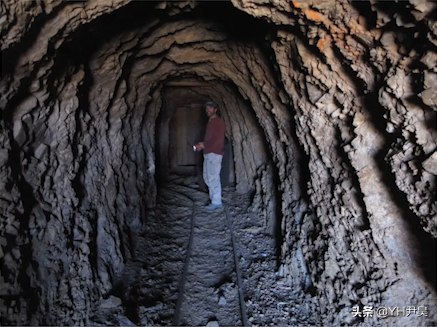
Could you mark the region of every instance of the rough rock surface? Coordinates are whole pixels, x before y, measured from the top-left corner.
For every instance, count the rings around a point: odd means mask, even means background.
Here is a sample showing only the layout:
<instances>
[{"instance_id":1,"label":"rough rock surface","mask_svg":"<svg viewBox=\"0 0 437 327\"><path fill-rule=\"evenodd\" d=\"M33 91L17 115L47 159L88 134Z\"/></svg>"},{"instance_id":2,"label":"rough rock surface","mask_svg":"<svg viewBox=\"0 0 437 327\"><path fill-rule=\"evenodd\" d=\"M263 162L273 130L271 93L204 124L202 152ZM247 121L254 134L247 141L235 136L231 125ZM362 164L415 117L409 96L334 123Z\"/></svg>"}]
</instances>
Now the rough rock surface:
<instances>
[{"instance_id":1,"label":"rough rock surface","mask_svg":"<svg viewBox=\"0 0 437 327\"><path fill-rule=\"evenodd\" d=\"M388 322L401 326L424 325L437 319L436 266L437 208L436 204L437 134L435 129L437 101L437 40L436 3L431 1L376 2L234 0L230 2L178 2L102 1L72 2L16 0L0 2L0 16L2 69L0 85L0 252L2 271L0 278L2 324L88 325L98 323L90 319L93 314L117 305L117 300L109 297L126 266L134 262L137 249L147 243L143 233L154 210L160 185L156 183L156 153L167 153L160 137L165 137L169 122L156 126L161 113L169 118L174 107L211 98L219 104L228 127L227 134L233 148L237 193L251 196L251 208L264 223L265 232L274 236L277 249L277 283L293 289L301 306L311 308L316 304L321 324L379 325ZM394 317L381 320L351 316L352 306L427 306L430 317ZM165 91L166 84L186 80L201 82L172 94ZM121 311L114 310L109 323L131 324ZM266 285L273 280L259 280Z\"/></svg>"}]
</instances>

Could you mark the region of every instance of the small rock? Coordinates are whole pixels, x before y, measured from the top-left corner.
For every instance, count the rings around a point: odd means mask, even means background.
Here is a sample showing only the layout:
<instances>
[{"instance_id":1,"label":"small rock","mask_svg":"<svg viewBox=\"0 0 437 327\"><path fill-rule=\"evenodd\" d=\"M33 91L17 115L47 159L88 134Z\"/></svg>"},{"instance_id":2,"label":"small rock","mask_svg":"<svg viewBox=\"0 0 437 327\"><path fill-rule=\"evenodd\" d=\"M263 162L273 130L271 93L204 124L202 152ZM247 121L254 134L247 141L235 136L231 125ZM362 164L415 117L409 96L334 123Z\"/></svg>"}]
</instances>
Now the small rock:
<instances>
[{"instance_id":1,"label":"small rock","mask_svg":"<svg viewBox=\"0 0 437 327\"><path fill-rule=\"evenodd\" d=\"M159 303L154 306L148 307L139 307L144 309L141 309L145 312L156 311L162 310L163 308L163 303Z\"/></svg>"},{"instance_id":2,"label":"small rock","mask_svg":"<svg viewBox=\"0 0 437 327\"><path fill-rule=\"evenodd\" d=\"M44 155L48 148L48 146L46 144L42 143L35 149L34 154L35 158L40 159L41 159L43 155Z\"/></svg>"},{"instance_id":3,"label":"small rock","mask_svg":"<svg viewBox=\"0 0 437 327\"><path fill-rule=\"evenodd\" d=\"M218 322L216 321L209 321L206 326L207 327L218 327L220 326Z\"/></svg>"},{"instance_id":4,"label":"small rock","mask_svg":"<svg viewBox=\"0 0 437 327\"><path fill-rule=\"evenodd\" d=\"M227 303L226 299L224 298L226 297L220 296L219 300L218 304L219 302L219 305L226 305Z\"/></svg>"},{"instance_id":5,"label":"small rock","mask_svg":"<svg viewBox=\"0 0 437 327\"><path fill-rule=\"evenodd\" d=\"M423 168L429 172L435 175L437 175L437 151L436 151L426 160L423 163Z\"/></svg>"},{"instance_id":6,"label":"small rock","mask_svg":"<svg viewBox=\"0 0 437 327\"><path fill-rule=\"evenodd\" d=\"M8 224L5 229L5 231L7 234L14 235L18 235L18 231L16 227L14 225L10 224Z\"/></svg>"},{"instance_id":7,"label":"small rock","mask_svg":"<svg viewBox=\"0 0 437 327\"><path fill-rule=\"evenodd\" d=\"M120 326L136 326L136 324L135 324L125 316L120 314L117 317L118 323L119 321Z\"/></svg>"},{"instance_id":8,"label":"small rock","mask_svg":"<svg viewBox=\"0 0 437 327\"><path fill-rule=\"evenodd\" d=\"M111 295L108 299L101 300L100 307L103 309L109 309L117 307L121 305L122 303L121 299L117 297Z\"/></svg>"},{"instance_id":9,"label":"small rock","mask_svg":"<svg viewBox=\"0 0 437 327\"><path fill-rule=\"evenodd\" d=\"M14 258L18 260L19 258L20 260L21 255L20 251L18 247L14 247L11 251L13 256L14 256Z\"/></svg>"}]
</instances>

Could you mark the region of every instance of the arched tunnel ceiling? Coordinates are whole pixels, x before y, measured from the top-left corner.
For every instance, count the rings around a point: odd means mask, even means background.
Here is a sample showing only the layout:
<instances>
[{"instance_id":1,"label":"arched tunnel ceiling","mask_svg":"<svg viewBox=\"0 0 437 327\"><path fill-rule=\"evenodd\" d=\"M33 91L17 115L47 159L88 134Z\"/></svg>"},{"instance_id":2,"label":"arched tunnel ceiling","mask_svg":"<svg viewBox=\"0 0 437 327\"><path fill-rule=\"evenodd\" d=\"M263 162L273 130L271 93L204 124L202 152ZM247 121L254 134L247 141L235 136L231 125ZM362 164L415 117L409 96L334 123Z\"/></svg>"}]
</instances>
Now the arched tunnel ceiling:
<instances>
[{"instance_id":1,"label":"arched tunnel ceiling","mask_svg":"<svg viewBox=\"0 0 437 327\"><path fill-rule=\"evenodd\" d=\"M45 1L10 1L1 3L2 69L0 86L1 130L1 251L7 271L2 277L9 295L22 300L22 307L7 301L8 323L90 323L88 313L73 307L85 307L111 290L115 279L131 259L133 232L145 225L156 200L156 123L162 110L183 104L185 100L165 98L165 87L186 88L185 94L216 101L222 109L235 155L236 190L253 194L253 209L271 225L281 225L278 265L287 282L304 293L308 277L315 288L315 298L322 303L319 314L324 323L346 322L352 303L402 305L399 299L414 298L414 305L435 305L435 239L437 235L435 184L437 165L435 118L437 98L437 42L436 3L431 1L392 2L292 1L235 1L227 2L175 2L105 1L71 2ZM42 318L54 301L52 295L62 303L48 318ZM45 299L32 314L26 311L35 297ZM302 294L302 301L315 301ZM68 275L64 269L73 264Z\"/></svg>"}]
</instances>

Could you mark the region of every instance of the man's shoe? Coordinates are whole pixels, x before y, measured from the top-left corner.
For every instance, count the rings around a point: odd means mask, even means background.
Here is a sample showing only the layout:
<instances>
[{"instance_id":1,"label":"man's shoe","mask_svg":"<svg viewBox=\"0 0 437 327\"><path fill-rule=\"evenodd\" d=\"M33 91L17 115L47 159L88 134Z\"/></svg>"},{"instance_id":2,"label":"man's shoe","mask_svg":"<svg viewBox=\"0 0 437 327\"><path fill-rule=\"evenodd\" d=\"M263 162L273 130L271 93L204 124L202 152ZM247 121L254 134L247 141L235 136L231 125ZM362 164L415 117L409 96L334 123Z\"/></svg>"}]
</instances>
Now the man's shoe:
<instances>
[{"instance_id":1,"label":"man's shoe","mask_svg":"<svg viewBox=\"0 0 437 327\"><path fill-rule=\"evenodd\" d=\"M205 207L206 210L216 210L214 209L222 208L222 204L211 204L213 203L210 204L206 206Z\"/></svg>"}]
</instances>

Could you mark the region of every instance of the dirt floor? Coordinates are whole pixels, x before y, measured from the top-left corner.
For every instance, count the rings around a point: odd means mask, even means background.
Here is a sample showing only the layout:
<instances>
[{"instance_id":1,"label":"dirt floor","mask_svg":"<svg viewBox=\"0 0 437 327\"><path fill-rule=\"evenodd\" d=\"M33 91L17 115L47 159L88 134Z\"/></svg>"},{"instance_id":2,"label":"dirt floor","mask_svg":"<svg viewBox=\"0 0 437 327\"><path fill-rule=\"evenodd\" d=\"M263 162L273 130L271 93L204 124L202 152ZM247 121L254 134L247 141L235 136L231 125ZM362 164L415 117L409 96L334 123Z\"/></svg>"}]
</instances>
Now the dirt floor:
<instances>
[{"instance_id":1,"label":"dirt floor","mask_svg":"<svg viewBox=\"0 0 437 327\"><path fill-rule=\"evenodd\" d=\"M124 288L122 303L126 315L132 324L144 325L242 326L242 316L230 229L223 208L211 212L202 208L208 201L208 193L199 190L194 177L175 177L172 182L159 188L157 209L149 218L147 226L138 243L135 260L126 267L126 273L122 281ZM266 228L257 216L249 210L250 200L247 196L237 195L233 187L224 187L223 192L223 200L228 212L236 243L236 251L241 271L247 323L252 326L265 325L285 325L314 323L308 308L302 307L296 293L277 273L277 265L275 243L273 236L266 232ZM190 246L192 250L187 266L187 251Z\"/></svg>"}]
</instances>

